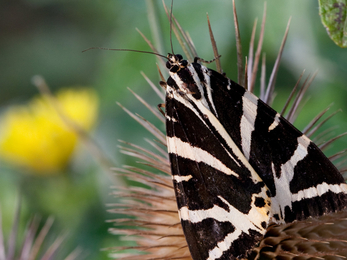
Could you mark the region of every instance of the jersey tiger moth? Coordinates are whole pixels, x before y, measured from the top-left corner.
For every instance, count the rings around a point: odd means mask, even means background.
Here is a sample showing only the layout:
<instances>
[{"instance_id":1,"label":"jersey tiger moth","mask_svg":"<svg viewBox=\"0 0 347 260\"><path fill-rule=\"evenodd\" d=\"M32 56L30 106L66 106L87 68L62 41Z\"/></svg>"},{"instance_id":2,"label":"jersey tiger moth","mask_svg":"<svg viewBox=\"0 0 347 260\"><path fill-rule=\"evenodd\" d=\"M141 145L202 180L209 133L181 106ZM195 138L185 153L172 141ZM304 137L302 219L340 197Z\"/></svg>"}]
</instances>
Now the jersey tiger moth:
<instances>
[{"instance_id":1,"label":"jersey tiger moth","mask_svg":"<svg viewBox=\"0 0 347 260\"><path fill-rule=\"evenodd\" d=\"M193 259L231 259L245 257L249 251L262 237L270 222L281 224L343 209L346 205L346 186L340 173L311 141L281 116L252 94L223 75L200 65L197 58L193 63L183 60L182 56L172 54L167 57L170 76L166 83L166 104L167 142L180 218Z\"/></svg>"},{"instance_id":2,"label":"jersey tiger moth","mask_svg":"<svg viewBox=\"0 0 347 260\"><path fill-rule=\"evenodd\" d=\"M181 55L168 54L167 67L171 73L166 85L166 119L167 143L180 219L193 260L235 259L242 258L261 240L270 222L281 224L338 211L347 207L347 185L337 169L312 141L298 130L278 113L244 88L221 74L198 63L198 59L191 63L183 59Z\"/></svg>"}]
</instances>

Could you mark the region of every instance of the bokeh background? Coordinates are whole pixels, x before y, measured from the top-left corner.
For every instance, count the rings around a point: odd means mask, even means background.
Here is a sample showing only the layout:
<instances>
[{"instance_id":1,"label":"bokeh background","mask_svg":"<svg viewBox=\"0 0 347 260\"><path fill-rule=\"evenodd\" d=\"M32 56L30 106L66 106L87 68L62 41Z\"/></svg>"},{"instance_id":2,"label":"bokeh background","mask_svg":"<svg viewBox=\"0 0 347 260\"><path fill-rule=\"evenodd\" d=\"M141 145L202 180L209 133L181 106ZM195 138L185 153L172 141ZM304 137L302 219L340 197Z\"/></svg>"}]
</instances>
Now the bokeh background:
<instances>
[{"instance_id":1,"label":"bokeh background","mask_svg":"<svg viewBox=\"0 0 347 260\"><path fill-rule=\"evenodd\" d=\"M170 51L169 25L161 1L141 0L89 0L85 1L29 0L0 1L0 119L15 106L27 104L40 93L32 83L32 77L37 74L42 75L54 94L61 89L79 89L87 87L93 89L98 98L97 112L97 116L89 133L111 165L119 167L125 164L134 164L134 160L120 153L118 138L148 147L143 138L153 138L117 105L116 101L150 120L154 118L134 97L127 88L131 88L154 106L162 102L152 91L139 72L143 71L155 84L159 81L155 56L131 52L93 50L82 53L84 49L91 47L125 48L137 50L151 50L135 29L136 27L152 41L147 6L153 3L156 7L164 46L163 55ZM104 221L114 218L114 214L107 213L108 205L116 201L110 194L112 185L128 185L124 181L107 170L108 165L98 160L95 152L82 142L78 142L64 163L53 171L41 172L4 160L0 160L0 201L4 234L8 238L18 198L22 198L20 229L24 230L26 222L36 214L44 219L54 215L55 221L48 239L52 240L63 232L68 232L61 254L65 255L78 246L85 251L84 259L108 259L107 252L100 249L119 245L119 238L109 234L107 229L113 225ZM347 51L336 46L329 38L320 20L317 1L304 1L298 0L284 1L268 0L265 35L263 50L266 54L267 74L268 78L277 55L288 20L292 17L289 33L276 83L276 96L274 107L280 110L302 71L306 69L305 76L318 72L305 100L305 108L295 124L300 130L319 112L332 104L331 111L343 110L324 125L323 130L334 126L334 136L347 130ZM207 60L213 59L206 18L208 12L220 54L223 69L230 79L237 79L235 41L231 0L192 0L188 1L174 1L173 13L185 30L189 31L200 57ZM250 37L254 20L258 17L257 36L259 32L264 8L264 0L236 1L244 55L247 55ZM343 138L328 151L329 156L347 147L347 138ZM182 51L174 38L173 44L176 54ZM0 123L0 134L4 132L5 124L3 119ZM16 145L28 145L25 140L19 139ZM84 106L83 114L94 113ZM52 150L60 149L62 142ZM43 151L49 155L53 150ZM170 7L171 1L164 1ZM163 131L165 127L158 124Z\"/></svg>"}]
</instances>

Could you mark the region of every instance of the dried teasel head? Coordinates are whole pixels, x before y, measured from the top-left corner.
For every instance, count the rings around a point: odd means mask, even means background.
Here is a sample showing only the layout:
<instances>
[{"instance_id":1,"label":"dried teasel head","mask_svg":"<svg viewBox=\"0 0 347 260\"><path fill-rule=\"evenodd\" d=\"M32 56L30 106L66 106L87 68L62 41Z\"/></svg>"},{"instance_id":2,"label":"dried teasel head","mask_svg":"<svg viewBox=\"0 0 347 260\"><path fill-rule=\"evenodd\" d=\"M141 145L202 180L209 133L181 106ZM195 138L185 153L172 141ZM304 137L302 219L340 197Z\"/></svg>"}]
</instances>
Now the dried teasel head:
<instances>
[{"instance_id":1,"label":"dried teasel head","mask_svg":"<svg viewBox=\"0 0 347 260\"><path fill-rule=\"evenodd\" d=\"M53 260L57 259L72 260L85 258L85 254L83 253L81 248L77 248L67 256L63 258L61 252L60 252L66 243L67 234L59 235L52 244L48 242L52 239L47 236L54 221L51 217L47 219L42 227L40 229L40 218L36 216L29 222L28 222L25 230L23 234L18 231L20 222L20 216L21 204L19 201L17 209L13 218L13 223L11 232L7 240L5 237L3 232L1 216L1 210L0 213L0 260L10 260L19 259L24 260L49 259Z\"/></svg>"}]
</instances>

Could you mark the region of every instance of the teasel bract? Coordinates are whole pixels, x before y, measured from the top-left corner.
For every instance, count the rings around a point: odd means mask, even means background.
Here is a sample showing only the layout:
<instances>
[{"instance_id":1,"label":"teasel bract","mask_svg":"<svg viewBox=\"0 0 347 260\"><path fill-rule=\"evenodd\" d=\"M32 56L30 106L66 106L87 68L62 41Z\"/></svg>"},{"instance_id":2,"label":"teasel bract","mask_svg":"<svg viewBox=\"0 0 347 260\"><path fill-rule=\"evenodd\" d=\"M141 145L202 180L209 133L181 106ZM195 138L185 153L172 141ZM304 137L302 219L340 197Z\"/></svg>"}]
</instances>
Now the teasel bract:
<instances>
[{"instance_id":1,"label":"teasel bract","mask_svg":"<svg viewBox=\"0 0 347 260\"><path fill-rule=\"evenodd\" d=\"M121 106L124 110L155 137L156 141L146 140L156 152L147 149L128 142L123 142L121 149L123 153L141 160L141 164L134 166L126 166L114 169L117 175L128 179L133 185L124 187L117 187L113 194L120 202L114 205L110 211L124 216L113 220L114 227L109 230L134 244L131 246L115 247L112 256L117 259L192 259L182 229L178 214L169 161L166 149L166 137L164 133L147 120ZM343 259L347 257L347 227L346 212L331 213L318 218L312 218L284 225L270 225L263 239L253 250L247 259ZM234 4L234 19L238 57L238 82L250 91L254 92L258 68L261 67L260 74L260 98L270 106L274 98L274 92L276 77L289 29L289 22L270 77L266 87L265 80L265 55L261 58L261 50L265 27L266 7L264 13L257 49L254 53L254 45L256 22L253 28L248 58L244 60L242 56L240 35L236 12ZM302 74L285 104L281 113L289 122L294 123L301 108L300 104L306 91L315 77L307 77L301 84ZM188 60L192 61L197 55L194 45L188 34L184 31L173 15L171 20L170 12L165 8L174 33L180 42ZM311 138L317 131L333 114L323 119L328 109L324 109L312 120L302 132ZM142 103L164 124L165 119L158 110L150 105L139 96L133 92L138 101ZM208 23L215 58L219 56L209 21ZM144 75L145 79L163 101L164 94ZM319 145L322 151L343 134ZM332 161L339 159L344 156L344 151L329 157ZM328 131L319 136L314 141L319 142L330 133ZM218 58L216 62L217 72L222 72ZM165 81L163 74L160 70L161 81ZM339 170L344 173L343 163ZM154 52L158 51L150 44ZM148 166L154 170L148 170Z\"/></svg>"},{"instance_id":2,"label":"teasel bract","mask_svg":"<svg viewBox=\"0 0 347 260\"><path fill-rule=\"evenodd\" d=\"M21 201L19 201L16 211L13 217L12 230L7 238L5 235L2 224L2 214L0 209L0 259L5 260L12 260L16 259L27 260L34 260L39 259L44 260L49 259L53 260L58 259L70 260L81 259L85 259L86 255L81 248L77 248L63 258L62 252L65 252L64 246L66 247L68 233L66 232L56 237L52 243L52 235L50 230L54 221L53 217L49 218L43 223L38 215L34 216L26 225L26 227L23 233L19 231L21 224L20 218L21 206Z\"/></svg>"}]
</instances>

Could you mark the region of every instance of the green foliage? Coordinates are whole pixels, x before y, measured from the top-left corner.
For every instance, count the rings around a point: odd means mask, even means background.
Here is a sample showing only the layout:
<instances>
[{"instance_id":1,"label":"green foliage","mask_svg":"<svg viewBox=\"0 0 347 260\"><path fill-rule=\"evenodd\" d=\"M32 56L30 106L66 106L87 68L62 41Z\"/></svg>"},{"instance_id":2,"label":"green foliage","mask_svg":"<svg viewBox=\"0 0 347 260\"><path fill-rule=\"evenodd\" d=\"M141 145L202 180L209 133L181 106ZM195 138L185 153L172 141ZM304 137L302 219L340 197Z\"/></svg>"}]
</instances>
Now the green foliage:
<instances>
[{"instance_id":1,"label":"green foliage","mask_svg":"<svg viewBox=\"0 0 347 260\"><path fill-rule=\"evenodd\" d=\"M347 0L319 0L319 13L321 17L322 22L326 29L331 39L339 46L343 48L347 47Z\"/></svg>"}]
</instances>

